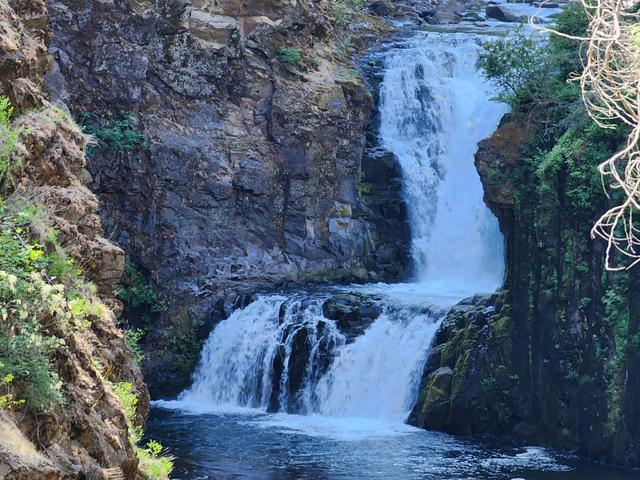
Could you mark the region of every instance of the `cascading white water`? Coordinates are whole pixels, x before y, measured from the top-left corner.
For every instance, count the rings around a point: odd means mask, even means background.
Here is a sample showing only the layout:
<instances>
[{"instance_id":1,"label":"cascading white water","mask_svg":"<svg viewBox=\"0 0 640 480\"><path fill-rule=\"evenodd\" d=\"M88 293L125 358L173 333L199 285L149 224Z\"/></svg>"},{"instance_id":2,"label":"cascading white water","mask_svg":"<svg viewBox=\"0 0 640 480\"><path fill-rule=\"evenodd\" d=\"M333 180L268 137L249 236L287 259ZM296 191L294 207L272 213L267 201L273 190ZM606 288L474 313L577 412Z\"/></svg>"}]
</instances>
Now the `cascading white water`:
<instances>
[{"instance_id":1,"label":"cascading white water","mask_svg":"<svg viewBox=\"0 0 640 480\"><path fill-rule=\"evenodd\" d=\"M195 381L189 390L182 393L181 397L196 401L210 402L222 406L238 406L259 407L268 404L270 392L270 378L274 353L279 341L278 313L285 297L274 296L260 298L243 309L237 310L226 320L216 326L215 332L204 345L199 366L194 376Z\"/></svg>"},{"instance_id":2,"label":"cascading white water","mask_svg":"<svg viewBox=\"0 0 640 480\"><path fill-rule=\"evenodd\" d=\"M367 291L379 295L382 312L366 331L350 343L334 322L324 317L322 306L329 294L277 296L263 296L217 325L206 342L192 387L181 394L181 400L336 417L358 417L404 422L414 402L425 358L443 312L424 309L425 304L450 305L465 295L495 290L501 282L503 266L501 239L496 222L482 201L482 187L475 169L473 156L479 140L490 134L507 108L490 100L489 87L475 70L478 45L475 35L420 33L387 55L381 93L381 140L385 147L396 155L401 165L413 240L413 253L419 280L418 284L368 286Z\"/></svg>"},{"instance_id":3,"label":"cascading white water","mask_svg":"<svg viewBox=\"0 0 640 480\"><path fill-rule=\"evenodd\" d=\"M502 240L496 220L484 204L482 186L474 165L474 156L478 142L493 133L508 106L490 100L491 90L475 67L479 46L477 37L464 33L447 33L425 32L404 43L403 48L392 51L386 60L386 71L381 90L381 136L384 146L396 155L402 167L404 187L412 236L412 253L419 282L426 282L425 288L433 290L477 292L492 291L499 285L503 275Z\"/></svg>"},{"instance_id":4,"label":"cascading white water","mask_svg":"<svg viewBox=\"0 0 640 480\"><path fill-rule=\"evenodd\" d=\"M245 308L237 311L218 325L205 344L192 387L181 394L180 400L212 403L221 407L249 407L338 416L360 416L390 420L403 420L411 410L420 378L420 368L428 351L430 339L436 331L439 315L398 304L385 306L380 316L367 331L350 344L334 323L323 316L322 305L329 295L319 294L311 297L300 295L289 298L282 296L262 296ZM296 365L301 358L304 366Z\"/></svg>"},{"instance_id":5,"label":"cascading white water","mask_svg":"<svg viewBox=\"0 0 640 480\"><path fill-rule=\"evenodd\" d=\"M328 374L323 377L317 388L320 414L332 416L362 417L396 421L402 421L407 418L414 403L422 369L430 344L431 339L437 330L439 315L420 313L410 309L401 309L395 312L387 311L355 342L340 348Z\"/></svg>"}]
</instances>

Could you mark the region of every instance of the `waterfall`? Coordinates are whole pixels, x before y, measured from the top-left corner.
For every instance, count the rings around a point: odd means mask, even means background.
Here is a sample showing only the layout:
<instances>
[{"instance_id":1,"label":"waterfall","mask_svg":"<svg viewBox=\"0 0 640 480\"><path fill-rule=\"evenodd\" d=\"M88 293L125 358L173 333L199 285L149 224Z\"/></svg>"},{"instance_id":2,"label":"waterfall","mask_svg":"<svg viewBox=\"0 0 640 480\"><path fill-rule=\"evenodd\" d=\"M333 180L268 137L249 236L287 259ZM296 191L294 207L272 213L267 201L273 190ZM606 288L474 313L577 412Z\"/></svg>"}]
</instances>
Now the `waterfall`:
<instances>
[{"instance_id":1,"label":"waterfall","mask_svg":"<svg viewBox=\"0 0 640 480\"><path fill-rule=\"evenodd\" d=\"M386 71L381 90L381 138L384 146L396 155L402 167L405 199L407 203L412 237L412 253L418 281L426 283L425 288L434 290L478 292L494 290L500 284L503 275L502 240L496 219L483 204L483 189L473 161L478 142L487 137L496 129L500 119L509 109L506 105L491 101L491 86L482 78L475 65L479 46L477 38L468 34L424 32L389 54L386 61Z\"/></svg>"},{"instance_id":2,"label":"waterfall","mask_svg":"<svg viewBox=\"0 0 640 480\"><path fill-rule=\"evenodd\" d=\"M245 308L234 312L217 326L204 345L201 360L195 373L193 385L179 396L183 401L212 403L221 407L246 407L306 414L315 413L331 416L360 416L400 421L405 419L413 405L421 371L420 366L424 363L430 340L436 330L440 315L398 303L381 305L381 315L365 333L349 344L334 322L323 316L322 306L329 296L321 293L311 296L307 294L288 297L273 295L262 296Z\"/></svg>"},{"instance_id":3,"label":"waterfall","mask_svg":"<svg viewBox=\"0 0 640 480\"><path fill-rule=\"evenodd\" d=\"M268 411L340 417L360 417L398 422L405 420L415 401L418 385L430 344L445 310L441 309L471 293L492 291L501 284L503 267L502 242L497 223L482 201L482 187L474 166L474 155L478 141L493 132L507 107L491 101L489 87L474 68L479 46L476 37L468 34L421 32L387 54L381 93L381 143L396 156L401 165L413 242L412 249L418 282L412 284L374 285L362 289L374 298L376 315L356 338L325 314L324 307L334 292L264 295L217 325L205 343L192 386L181 394L180 400L232 407L248 407Z\"/></svg>"}]
</instances>

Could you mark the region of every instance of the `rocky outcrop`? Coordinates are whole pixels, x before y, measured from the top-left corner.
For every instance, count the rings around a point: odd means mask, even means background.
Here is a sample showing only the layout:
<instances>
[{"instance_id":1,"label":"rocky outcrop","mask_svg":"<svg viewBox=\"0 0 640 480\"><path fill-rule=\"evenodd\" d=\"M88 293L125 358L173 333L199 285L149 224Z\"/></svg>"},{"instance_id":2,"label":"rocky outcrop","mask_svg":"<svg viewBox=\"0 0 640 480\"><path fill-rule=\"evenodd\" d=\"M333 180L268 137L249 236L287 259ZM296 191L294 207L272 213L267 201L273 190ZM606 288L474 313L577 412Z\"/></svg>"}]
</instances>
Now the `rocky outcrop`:
<instances>
[{"instance_id":1,"label":"rocky outcrop","mask_svg":"<svg viewBox=\"0 0 640 480\"><path fill-rule=\"evenodd\" d=\"M114 287L118 283L124 263L124 252L106 239L97 213L98 201L87 187L91 179L86 167L84 149L88 139L71 119L67 111L49 104L42 92L43 75L51 67L47 51L50 30L47 25L48 13L44 2L0 2L0 94L9 98L17 116L12 128L22 128L19 141L9 161L15 161L15 167L5 171L3 197L10 193L12 202L27 202L39 207L39 221L31 226L32 234L38 234L38 228L53 225L57 232L56 242L95 285L103 301L115 310L105 308L91 315L91 324L57 340L66 347L57 350L52 362L64 393L64 403L36 413L30 406L8 406L0 412L0 478L9 480L18 479L108 478L142 479L137 457L130 442L123 406L106 382L129 382L138 398L137 417L141 421L148 411L149 397L139 369L121 331L116 326L117 303L113 298ZM63 311L52 311L37 320L49 326L55 325ZM3 315L12 314L3 304Z\"/></svg>"},{"instance_id":2,"label":"rocky outcrop","mask_svg":"<svg viewBox=\"0 0 640 480\"><path fill-rule=\"evenodd\" d=\"M499 224L503 230L509 227L512 223L514 203L514 177L522 155L523 146L533 134L523 117L511 113L504 116L497 129L490 137L479 142L477 151L475 155L475 166L483 182L484 196L484 201L499 220Z\"/></svg>"},{"instance_id":3,"label":"rocky outcrop","mask_svg":"<svg viewBox=\"0 0 640 480\"><path fill-rule=\"evenodd\" d=\"M535 442L573 450L587 456L626 465L637 465L640 460L640 421L633 405L639 392L640 374L634 363L638 354L636 336L640 319L637 301L640 285L637 273L606 273L603 264L603 244L590 238L589 230L594 218L608 207L595 172L597 163L625 139L577 124L556 143L546 146L534 120L508 115L494 135L481 143L475 160L485 189L485 201L498 216L507 246L507 276L504 291L490 299L480 298L453 308L437 334L423 378L419 400L410 418L413 424L462 434L490 432L512 434L528 444ZM541 154L541 147L550 153Z\"/></svg>"},{"instance_id":4,"label":"rocky outcrop","mask_svg":"<svg viewBox=\"0 0 640 480\"><path fill-rule=\"evenodd\" d=\"M375 265L366 263L379 246L371 243L368 222L353 213L360 208L356 187L364 143L363 130L372 102L359 74L322 49L337 47L329 41L328 5L292 3L273 5L261 2L239 6L231 2L212 4L120 5L104 10L98 4L54 3L54 53L59 71L49 77L59 97L71 99L76 115L91 111L103 118L124 108L134 113L149 149L136 153L102 152L91 161L94 185L104 202L105 218L121 242L158 285L175 293L199 295L216 292L220 285L250 281L263 284L323 276L362 265L374 270ZM301 60L290 61L279 57L282 48L295 49Z\"/></svg>"},{"instance_id":5,"label":"rocky outcrop","mask_svg":"<svg viewBox=\"0 0 640 480\"><path fill-rule=\"evenodd\" d=\"M431 347L419 391L419 397L408 420L412 424L462 435L481 432L502 432L514 423L511 390L517 381L509 369L511 350L511 328L510 305L505 305L503 296L496 294L488 296L477 296L462 301L448 312L439 329ZM492 372L490 378L486 372Z\"/></svg>"},{"instance_id":6,"label":"rocky outcrop","mask_svg":"<svg viewBox=\"0 0 640 480\"><path fill-rule=\"evenodd\" d=\"M0 91L10 99L11 103L21 110L42 106L42 79L50 67L50 61L46 51L51 32L48 26L48 19L47 10L43 1L9 3L3 0L0 4Z\"/></svg>"},{"instance_id":7,"label":"rocky outcrop","mask_svg":"<svg viewBox=\"0 0 640 480\"><path fill-rule=\"evenodd\" d=\"M382 313L382 309L378 303L372 298L366 295L348 294L339 294L333 296L324 302L322 307L324 316L329 319L335 321L338 328L342 334L346 337L347 343L353 342L355 338L362 334Z\"/></svg>"}]
</instances>

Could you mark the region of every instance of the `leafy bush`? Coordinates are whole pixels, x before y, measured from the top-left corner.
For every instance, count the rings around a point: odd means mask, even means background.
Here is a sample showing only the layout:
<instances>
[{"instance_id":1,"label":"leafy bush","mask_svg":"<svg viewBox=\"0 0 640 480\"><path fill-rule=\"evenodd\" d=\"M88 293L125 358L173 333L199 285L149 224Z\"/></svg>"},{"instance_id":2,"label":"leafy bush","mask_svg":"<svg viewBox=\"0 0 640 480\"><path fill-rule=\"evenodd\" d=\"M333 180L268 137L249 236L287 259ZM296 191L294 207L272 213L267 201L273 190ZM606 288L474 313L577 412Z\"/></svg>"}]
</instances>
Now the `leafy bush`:
<instances>
[{"instance_id":1,"label":"leafy bush","mask_svg":"<svg viewBox=\"0 0 640 480\"><path fill-rule=\"evenodd\" d=\"M509 38L487 42L483 47L483 51L480 55L478 65L483 71L485 76L496 84L499 89L498 99L516 108L523 102L531 97L541 81L543 70L540 60L542 56L542 47L519 28Z\"/></svg>"},{"instance_id":2,"label":"leafy bush","mask_svg":"<svg viewBox=\"0 0 640 480\"><path fill-rule=\"evenodd\" d=\"M43 239L38 239L32 231L32 226L41 221L42 210L32 205L14 200L10 203L0 202L0 266L0 378L12 380L3 384L5 390L11 390L11 395L24 401L27 407L35 411L46 411L63 401L62 384L57 373L55 358L59 352L64 352L67 347L66 341L75 332L90 325L90 319L102 312L102 304L85 295L92 290L80 279L76 268L72 266L66 257L62 260L63 251L51 229Z\"/></svg>"},{"instance_id":3,"label":"leafy bush","mask_svg":"<svg viewBox=\"0 0 640 480\"><path fill-rule=\"evenodd\" d=\"M143 273L131 262L127 262L124 271L124 280L117 288L116 293L118 297L128 308L135 309L144 309L150 312L163 312L167 307L159 301L158 296Z\"/></svg>"},{"instance_id":4,"label":"leafy bush","mask_svg":"<svg viewBox=\"0 0 640 480\"><path fill-rule=\"evenodd\" d=\"M143 134L134 129L134 119L130 112L120 111L115 119L110 122L107 126L100 126L100 123L95 114L85 113L82 117L80 122L83 132L91 135L94 139L95 145L90 145L87 149L87 155L92 156L96 151L103 150L109 150L119 152L124 152L133 150L138 148L147 149L148 145Z\"/></svg>"},{"instance_id":5,"label":"leafy bush","mask_svg":"<svg viewBox=\"0 0 640 480\"><path fill-rule=\"evenodd\" d=\"M332 13L335 21L340 25L344 26L348 24L348 15L350 11L349 7L346 5L344 1L340 0L334 0L331 2L332 8Z\"/></svg>"},{"instance_id":6,"label":"leafy bush","mask_svg":"<svg viewBox=\"0 0 640 480\"><path fill-rule=\"evenodd\" d=\"M12 162L12 154L24 129L21 127L13 127L11 123L13 113L13 109L7 97L0 96L0 192L6 188L11 174L17 165Z\"/></svg>"},{"instance_id":7,"label":"leafy bush","mask_svg":"<svg viewBox=\"0 0 640 480\"><path fill-rule=\"evenodd\" d=\"M172 457L163 454L163 446L154 440L149 440L145 448L138 448L137 452L140 463L140 468L150 480L166 480L170 478L171 471L173 470L173 462Z\"/></svg>"},{"instance_id":8,"label":"leafy bush","mask_svg":"<svg viewBox=\"0 0 640 480\"><path fill-rule=\"evenodd\" d=\"M337 24L341 26L346 26L349 22L349 15L354 13L354 9L359 10L363 9L366 5L366 2L363 0L332 0L331 3L333 17Z\"/></svg>"},{"instance_id":9,"label":"leafy bush","mask_svg":"<svg viewBox=\"0 0 640 480\"><path fill-rule=\"evenodd\" d=\"M166 306L160 301L157 294L143 273L132 262L126 262L123 278L116 290L116 295L123 303L124 308L122 316L126 342L133 352L137 362L141 364L144 359L142 344L148 332L152 328L154 319L162 312L166 310Z\"/></svg>"},{"instance_id":10,"label":"leafy bush","mask_svg":"<svg viewBox=\"0 0 640 480\"><path fill-rule=\"evenodd\" d=\"M509 104L513 109L527 109L536 104L552 110L565 103L574 101L579 95L579 85L567 82L569 75L580 70L579 42L554 35L544 42L536 41L520 28L506 38L488 42L484 44L478 63L486 78L495 83L499 91L497 99ZM560 32L571 35L585 35L588 22L583 7L579 4L573 4L562 12L557 19L555 28Z\"/></svg>"},{"instance_id":11,"label":"leafy bush","mask_svg":"<svg viewBox=\"0 0 640 480\"><path fill-rule=\"evenodd\" d=\"M145 357L142 346L142 342L146 334L145 330L141 328L130 328L124 330L125 340L127 344L134 354L134 357L138 365L142 365Z\"/></svg>"},{"instance_id":12,"label":"leafy bush","mask_svg":"<svg viewBox=\"0 0 640 480\"><path fill-rule=\"evenodd\" d=\"M125 417L129 431L129 439L136 449L136 453L140 461L140 468L149 480L168 480L173 468L173 458L163 453L163 448L161 444L153 440L149 440L144 448L136 446L141 440L144 432L140 426L135 424L136 408L139 400L133 391L133 384L126 382L121 382L114 385L111 384L112 391L120 400L123 405Z\"/></svg>"},{"instance_id":13,"label":"leafy bush","mask_svg":"<svg viewBox=\"0 0 640 480\"><path fill-rule=\"evenodd\" d=\"M301 62L302 58L302 53L298 48L294 47L282 47L278 49L277 54L278 61L285 64L297 65Z\"/></svg>"},{"instance_id":14,"label":"leafy bush","mask_svg":"<svg viewBox=\"0 0 640 480\"><path fill-rule=\"evenodd\" d=\"M26 402L23 400L15 400L14 395L10 391L11 383L13 382L14 376L12 373L8 373L0 377L0 392L4 391L6 393L0 393L0 409L8 409L18 405L24 404ZM0 364L0 370L3 370L5 366L1 361Z\"/></svg>"}]
</instances>

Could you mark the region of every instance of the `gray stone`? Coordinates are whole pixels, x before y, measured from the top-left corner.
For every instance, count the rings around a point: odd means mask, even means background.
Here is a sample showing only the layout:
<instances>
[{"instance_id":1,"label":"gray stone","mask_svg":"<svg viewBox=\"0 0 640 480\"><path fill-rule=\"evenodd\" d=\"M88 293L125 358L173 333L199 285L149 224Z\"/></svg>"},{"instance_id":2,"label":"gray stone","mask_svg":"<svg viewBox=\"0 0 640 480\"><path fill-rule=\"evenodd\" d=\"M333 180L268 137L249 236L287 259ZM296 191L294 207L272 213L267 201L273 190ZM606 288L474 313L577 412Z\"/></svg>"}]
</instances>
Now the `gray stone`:
<instances>
[{"instance_id":1,"label":"gray stone","mask_svg":"<svg viewBox=\"0 0 640 480\"><path fill-rule=\"evenodd\" d=\"M521 18L499 5L490 5L486 7L485 13L487 18L489 18L504 22L519 22Z\"/></svg>"}]
</instances>

